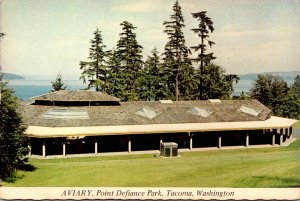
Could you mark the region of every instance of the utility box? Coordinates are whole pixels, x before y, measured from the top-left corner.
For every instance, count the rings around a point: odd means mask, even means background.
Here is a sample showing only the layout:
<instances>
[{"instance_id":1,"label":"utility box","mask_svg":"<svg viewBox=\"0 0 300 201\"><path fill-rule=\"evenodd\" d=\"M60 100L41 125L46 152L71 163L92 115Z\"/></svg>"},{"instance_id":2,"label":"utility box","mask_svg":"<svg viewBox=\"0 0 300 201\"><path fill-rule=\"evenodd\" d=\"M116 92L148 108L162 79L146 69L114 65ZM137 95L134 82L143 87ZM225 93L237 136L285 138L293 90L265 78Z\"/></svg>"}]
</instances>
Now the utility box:
<instances>
[{"instance_id":1,"label":"utility box","mask_svg":"<svg viewBox=\"0 0 300 201\"><path fill-rule=\"evenodd\" d=\"M161 143L161 146L160 155L164 157L177 157L178 155L178 144L174 142L164 142L166 143Z\"/></svg>"}]
</instances>

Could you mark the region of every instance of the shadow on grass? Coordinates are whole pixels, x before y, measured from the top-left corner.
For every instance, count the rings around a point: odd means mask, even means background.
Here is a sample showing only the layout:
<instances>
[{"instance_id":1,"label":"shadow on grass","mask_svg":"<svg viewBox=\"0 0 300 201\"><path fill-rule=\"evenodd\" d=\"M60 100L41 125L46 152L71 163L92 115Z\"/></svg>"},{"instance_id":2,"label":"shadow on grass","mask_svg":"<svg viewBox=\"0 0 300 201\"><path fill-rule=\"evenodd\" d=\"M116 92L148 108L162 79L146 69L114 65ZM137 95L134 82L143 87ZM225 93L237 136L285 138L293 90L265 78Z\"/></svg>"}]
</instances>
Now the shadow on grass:
<instances>
[{"instance_id":1,"label":"shadow on grass","mask_svg":"<svg viewBox=\"0 0 300 201\"><path fill-rule=\"evenodd\" d=\"M5 179L5 182L10 183L14 183L18 180L23 178L25 176L22 172L18 172L20 171L31 172L32 172L37 169L36 167L30 164L24 164L20 166L19 167L18 169L19 171L16 171L12 173L9 177Z\"/></svg>"},{"instance_id":2,"label":"shadow on grass","mask_svg":"<svg viewBox=\"0 0 300 201\"><path fill-rule=\"evenodd\" d=\"M292 177L282 177L274 176L276 177L268 176L253 176L249 181L252 185L250 186L261 187L260 184L266 182L270 184L271 185L267 187L288 187L293 188L300 187L300 179Z\"/></svg>"},{"instance_id":3,"label":"shadow on grass","mask_svg":"<svg viewBox=\"0 0 300 201\"><path fill-rule=\"evenodd\" d=\"M37 169L36 167L30 164L23 164L25 165L21 165L19 168L19 170L30 172L31 172Z\"/></svg>"}]
</instances>

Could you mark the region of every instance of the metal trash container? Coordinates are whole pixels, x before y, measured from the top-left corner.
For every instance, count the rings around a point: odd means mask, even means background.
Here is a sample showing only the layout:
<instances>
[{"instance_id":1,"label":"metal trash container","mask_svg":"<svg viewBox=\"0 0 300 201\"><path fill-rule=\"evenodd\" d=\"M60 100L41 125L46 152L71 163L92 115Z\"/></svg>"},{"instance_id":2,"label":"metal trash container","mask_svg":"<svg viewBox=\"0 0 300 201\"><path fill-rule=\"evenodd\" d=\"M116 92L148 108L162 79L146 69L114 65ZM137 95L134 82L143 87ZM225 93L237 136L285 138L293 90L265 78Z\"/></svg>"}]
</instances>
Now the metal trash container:
<instances>
[{"instance_id":1,"label":"metal trash container","mask_svg":"<svg viewBox=\"0 0 300 201\"><path fill-rule=\"evenodd\" d=\"M178 144L174 142L164 142L166 143L161 143L161 146L160 155L164 157L177 157L178 155Z\"/></svg>"}]
</instances>

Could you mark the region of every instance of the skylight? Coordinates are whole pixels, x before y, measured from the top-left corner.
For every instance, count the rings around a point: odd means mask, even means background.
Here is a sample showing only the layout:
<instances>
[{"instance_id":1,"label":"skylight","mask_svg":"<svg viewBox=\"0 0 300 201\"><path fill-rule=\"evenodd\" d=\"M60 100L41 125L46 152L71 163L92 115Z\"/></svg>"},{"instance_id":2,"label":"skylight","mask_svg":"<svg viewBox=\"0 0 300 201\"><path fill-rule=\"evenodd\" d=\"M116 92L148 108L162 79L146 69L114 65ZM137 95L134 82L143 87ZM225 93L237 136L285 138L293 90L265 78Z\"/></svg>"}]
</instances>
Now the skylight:
<instances>
[{"instance_id":1,"label":"skylight","mask_svg":"<svg viewBox=\"0 0 300 201\"><path fill-rule=\"evenodd\" d=\"M214 103L221 103L221 100L219 99L208 99L209 102Z\"/></svg>"},{"instance_id":2,"label":"skylight","mask_svg":"<svg viewBox=\"0 0 300 201\"><path fill-rule=\"evenodd\" d=\"M195 107L191 109L191 112L196 115L206 118L211 114L212 114L212 112L206 109Z\"/></svg>"},{"instance_id":3,"label":"skylight","mask_svg":"<svg viewBox=\"0 0 300 201\"><path fill-rule=\"evenodd\" d=\"M165 104L170 104L174 102L171 100L160 100L159 99L160 103Z\"/></svg>"},{"instance_id":4,"label":"skylight","mask_svg":"<svg viewBox=\"0 0 300 201\"><path fill-rule=\"evenodd\" d=\"M46 112L42 117L46 119L88 119L89 117L88 113L86 109L60 109L54 108L56 109L51 109Z\"/></svg>"},{"instance_id":5,"label":"skylight","mask_svg":"<svg viewBox=\"0 0 300 201\"><path fill-rule=\"evenodd\" d=\"M238 110L244 113L254 116L258 116L261 112L261 110L255 109L251 107L243 105L238 109Z\"/></svg>"},{"instance_id":6,"label":"skylight","mask_svg":"<svg viewBox=\"0 0 300 201\"><path fill-rule=\"evenodd\" d=\"M151 109L145 108L143 108L145 107L141 108L134 113L136 114L149 119L152 119L158 115L159 114L155 111Z\"/></svg>"}]
</instances>

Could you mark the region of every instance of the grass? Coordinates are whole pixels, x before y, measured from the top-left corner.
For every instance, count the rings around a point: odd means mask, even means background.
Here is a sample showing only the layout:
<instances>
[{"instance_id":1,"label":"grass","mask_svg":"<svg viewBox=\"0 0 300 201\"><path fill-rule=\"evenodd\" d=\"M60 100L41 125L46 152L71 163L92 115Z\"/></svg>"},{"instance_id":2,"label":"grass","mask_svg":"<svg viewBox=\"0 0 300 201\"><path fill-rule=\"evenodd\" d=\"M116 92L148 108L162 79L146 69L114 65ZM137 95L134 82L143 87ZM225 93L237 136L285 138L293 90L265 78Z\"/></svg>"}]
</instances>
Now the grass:
<instances>
[{"instance_id":1,"label":"grass","mask_svg":"<svg viewBox=\"0 0 300 201\"><path fill-rule=\"evenodd\" d=\"M300 161L299 157L300 149L300 141L298 140L288 147L267 148L255 149L231 150L196 152L192 152L180 153L181 157L175 158L156 158L151 155L106 156L102 157L55 159L43 160L31 159L30 163L34 168L17 172L13 181L4 183L5 186L21 186L25 187L40 186L46 187L73 186L89 186L96 187L103 186L108 187L112 186L135 187L300 187Z\"/></svg>"}]
</instances>

